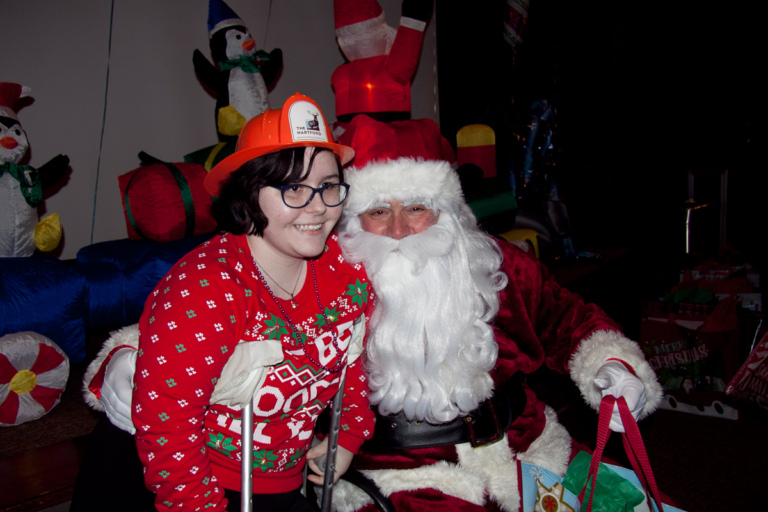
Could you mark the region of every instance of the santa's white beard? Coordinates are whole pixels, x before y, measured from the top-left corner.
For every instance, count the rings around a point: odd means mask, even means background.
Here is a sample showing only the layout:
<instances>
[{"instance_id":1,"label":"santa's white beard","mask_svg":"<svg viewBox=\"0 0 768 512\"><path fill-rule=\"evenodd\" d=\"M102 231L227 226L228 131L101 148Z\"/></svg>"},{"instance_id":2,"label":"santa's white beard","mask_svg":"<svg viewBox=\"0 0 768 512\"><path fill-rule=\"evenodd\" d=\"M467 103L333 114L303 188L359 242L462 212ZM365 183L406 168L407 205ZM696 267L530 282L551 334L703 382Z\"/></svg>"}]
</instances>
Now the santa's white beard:
<instances>
[{"instance_id":1,"label":"santa's white beard","mask_svg":"<svg viewBox=\"0 0 768 512\"><path fill-rule=\"evenodd\" d=\"M385 415L403 411L409 420L425 420L432 423L447 422L476 408L479 403L491 395L493 383L489 373L495 363L498 351L489 322L498 310L497 292L507 281L498 270L500 262L498 251L484 238L479 247L468 240L452 217L442 214L438 223L420 234L408 236L399 241L359 230L359 220L348 223L346 233L340 238L347 260L364 263L377 295L376 308L371 320L366 349L371 402ZM477 266L490 267L477 282L469 268Z\"/></svg>"}]
</instances>

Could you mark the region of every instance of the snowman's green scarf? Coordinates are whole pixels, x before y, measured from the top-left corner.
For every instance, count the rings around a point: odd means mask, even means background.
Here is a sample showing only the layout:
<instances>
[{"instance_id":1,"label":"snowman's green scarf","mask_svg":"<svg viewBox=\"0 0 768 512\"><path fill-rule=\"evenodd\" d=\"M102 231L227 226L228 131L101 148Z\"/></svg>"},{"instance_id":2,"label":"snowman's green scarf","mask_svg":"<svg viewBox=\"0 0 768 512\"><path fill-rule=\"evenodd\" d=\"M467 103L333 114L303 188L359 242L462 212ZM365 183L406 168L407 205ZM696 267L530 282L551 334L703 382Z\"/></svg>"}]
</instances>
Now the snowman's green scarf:
<instances>
[{"instance_id":1,"label":"snowman's green scarf","mask_svg":"<svg viewBox=\"0 0 768 512\"><path fill-rule=\"evenodd\" d=\"M0 176L7 173L15 179L20 185L20 189L23 196L28 205L33 208L39 205L42 201L42 188L37 169L26 165L22 165L9 162L0 163Z\"/></svg>"}]
</instances>

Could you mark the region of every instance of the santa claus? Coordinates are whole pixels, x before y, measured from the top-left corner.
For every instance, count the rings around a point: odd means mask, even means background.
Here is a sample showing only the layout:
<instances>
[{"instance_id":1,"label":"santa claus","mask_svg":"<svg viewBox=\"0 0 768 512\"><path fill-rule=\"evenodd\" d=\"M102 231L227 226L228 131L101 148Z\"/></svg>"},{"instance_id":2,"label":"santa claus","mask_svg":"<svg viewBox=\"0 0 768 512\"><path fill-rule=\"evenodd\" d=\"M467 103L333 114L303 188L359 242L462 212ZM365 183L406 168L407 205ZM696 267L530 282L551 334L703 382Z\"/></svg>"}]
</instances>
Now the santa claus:
<instances>
[{"instance_id":1,"label":"santa claus","mask_svg":"<svg viewBox=\"0 0 768 512\"><path fill-rule=\"evenodd\" d=\"M365 148L357 148L356 170L346 172L351 194L344 206L340 242L348 260L363 263L377 291L377 308L370 322L366 353L371 402L379 414L375 436L355 458L354 466L375 483L399 510L519 510L517 460L533 463L563 476L572 455L572 440L553 412L524 385L525 376L544 366L570 375L588 404L598 411L602 395L624 396L636 419L645 417L658 407L663 392L637 344L624 336L617 325L600 308L559 286L544 266L518 246L497 240L478 228L475 217L464 200L456 172L446 161L408 158L370 161ZM343 483L333 492L336 510L359 510L371 502L367 495ZM617 411L610 427L623 432Z\"/></svg>"}]
</instances>

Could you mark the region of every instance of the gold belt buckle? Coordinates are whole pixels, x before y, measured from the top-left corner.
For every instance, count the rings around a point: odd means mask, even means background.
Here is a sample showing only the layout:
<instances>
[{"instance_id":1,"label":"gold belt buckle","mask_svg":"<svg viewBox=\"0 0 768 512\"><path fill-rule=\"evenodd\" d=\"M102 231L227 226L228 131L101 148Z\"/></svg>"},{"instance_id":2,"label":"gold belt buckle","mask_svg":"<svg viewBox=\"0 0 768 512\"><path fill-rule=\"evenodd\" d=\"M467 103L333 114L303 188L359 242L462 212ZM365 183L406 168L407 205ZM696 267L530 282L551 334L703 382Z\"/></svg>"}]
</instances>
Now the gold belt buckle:
<instances>
[{"instance_id":1,"label":"gold belt buckle","mask_svg":"<svg viewBox=\"0 0 768 512\"><path fill-rule=\"evenodd\" d=\"M469 416L461 417L467 426L470 437L470 443L473 448L483 447L494 443L502 439L503 435L498 417L493 404L492 399L489 403L490 408L496 429L495 435L488 439L482 442L477 441L472 423L472 418Z\"/></svg>"}]
</instances>

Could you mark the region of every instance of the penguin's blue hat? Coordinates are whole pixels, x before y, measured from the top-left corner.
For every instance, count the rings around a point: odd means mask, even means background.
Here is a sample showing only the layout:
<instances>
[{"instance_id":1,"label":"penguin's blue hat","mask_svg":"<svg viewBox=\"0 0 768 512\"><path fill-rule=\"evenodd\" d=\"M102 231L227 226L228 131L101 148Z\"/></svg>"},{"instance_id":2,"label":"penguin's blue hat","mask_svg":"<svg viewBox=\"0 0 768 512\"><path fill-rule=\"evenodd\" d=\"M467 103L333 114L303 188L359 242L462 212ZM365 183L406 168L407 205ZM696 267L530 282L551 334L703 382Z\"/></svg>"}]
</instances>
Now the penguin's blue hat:
<instances>
[{"instance_id":1,"label":"penguin's blue hat","mask_svg":"<svg viewBox=\"0 0 768 512\"><path fill-rule=\"evenodd\" d=\"M208 22L207 22L209 37L210 37L216 32L224 28L237 25L242 26L246 26L235 12L222 0L209 0L209 5Z\"/></svg>"}]
</instances>

